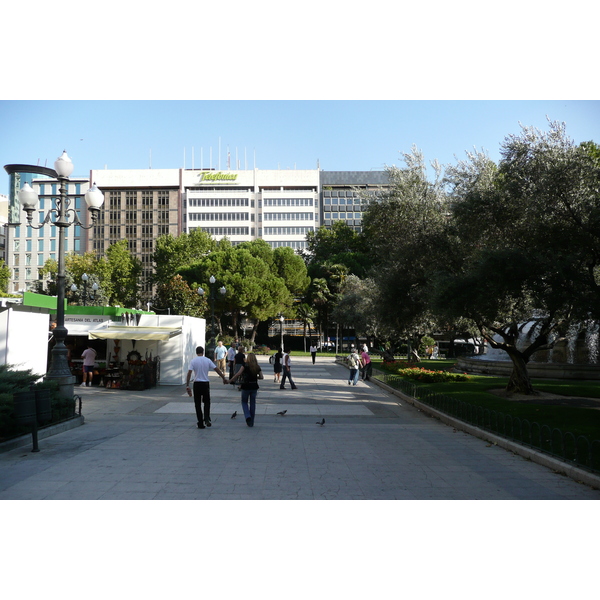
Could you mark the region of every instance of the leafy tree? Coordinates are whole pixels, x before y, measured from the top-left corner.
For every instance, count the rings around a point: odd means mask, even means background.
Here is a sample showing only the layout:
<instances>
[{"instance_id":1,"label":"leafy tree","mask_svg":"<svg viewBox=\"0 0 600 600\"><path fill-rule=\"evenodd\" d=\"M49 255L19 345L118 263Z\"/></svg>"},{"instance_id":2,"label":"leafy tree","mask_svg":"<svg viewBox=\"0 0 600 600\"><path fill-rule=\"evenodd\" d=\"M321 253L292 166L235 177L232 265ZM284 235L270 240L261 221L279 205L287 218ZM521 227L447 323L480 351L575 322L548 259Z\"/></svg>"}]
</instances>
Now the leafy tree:
<instances>
[{"instance_id":1,"label":"leafy tree","mask_svg":"<svg viewBox=\"0 0 600 600\"><path fill-rule=\"evenodd\" d=\"M141 261L130 253L128 246L128 241L125 239L111 245L106 252L106 258L107 262L106 269L107 274L103 280L103 289L111 304L126 307L136 307L138 303L139 277L142 271Z\"/></svg>"},{"instance_id":2,"label":"leafy tree","mask_svg":"<svg viewBox=\"0 0 600 600\"><path fill-rule=\"evenodd\" d=\"M310 231L306 236L307 244L307 250L301 253L308 267L308 273L311 277L318 276L315 273L323 263L344 265L348 272L364 277L372 261L367 248L366 239L355 231L343 221L336 221L330 228L323 226L314 231Z\"/></svg>"},{"instance_id":3,"label":"leafy tree","mask_svg":"<svg viewBox=\"0 0 600 600\"><path fill-rule=\"evenodd\" d=\"M371 274L378 291L376 303L382 315L382 327L391 335L414 339L415 348L424 332L432 331L434 323L430 308L430 292L428 286L433 272L445 261L448 244L446 224L449 210L441 168L437 162L432 163L434 175L433 181L429 181L427 167L422 153L414 147L410 153L404 153L405 168L387 167L388 175L391 186L381 197L380 201L369 206L363 216L363 234L369 241L374 264Z\"/></svg>"},{"instance_id":4,"label":"leafy tree","mask_svg":"<svg viewBox=\"0 0 600 600\"><path fill-rule=\"evenodd\" d=\"M10 268L6 265L4 260L0 258L0 294L8 294L8 287L11 276L11 272Z\"/></svg>"},{"instance_id":5,"label":"leafy tree","mask_svg":"<svg viewBox=\"0 0 600 600\"><path fill-rule=\"evenodd\" d=\"M359 335L363 335L369 339L391 340L395 337L394 332L387 329L378 304L378 290L375 281L369 278L361 279L354 275L349 275L346 280L342 291L332 312L332 318L339 323L351 324Z\"/></svg>"},{"instance_id":6,"label":"leafy tree","mask_svg":"<svg viewBox=\"0 0 600 600\"><path fill-rule=\"evenodd\" d=\"M97 258L91 251L82 255L72 252L65 256L65 282L66 296L69 303L74 304L81 304L83 300L84 285L82 279L84 273L88 274L88 295L86 299L86 304L92 306L101 306L109 303L109 297L105 291L105 282L109 275L108 261L104 258ZM57 280L58 264L56 260L48 259L40 270L41 279L35 282L34 291L37 293L57 296ZM93 283L98 283L99 289L91 299ZM71 291L71 284L77 285L77 291Z\"/></svg>"},{"instance_id":7,"label":"leafy tree","mask_svg":"<svg viewBox=\"0 0 600 600\"><path fill-rule=\"evenodd\" d=\"M311 280L311 283L307 291L305 298L307 304L315 309L316 313L316 319L319 331L322 336L327 333L329 321L329 313L333 305L336 295L330 289L326 279L321 277L316 277Z\"/></svg>"},{"instance_id":8,"label":"leafy tree","mask_svg":"<svg viewBox=\"0 0 600 600\"><path fill-rule=\"evenodd\" d=\"M105 257L97 258L95 254L91 252L87 252L82 255L71 252L65 258L65 269L66 275L65 282L68 301L78 304L82 304L85 289L82 277L84 273L88 275L86 304L92 306L101 306L107 304L109 299L105 291L104 281L109 278L109 264ZM99 288L91 299L93 283L97 283ZM72 292L70 288L73 283L77 286L77 291Z\"/></svg>"},{"instance_id":9,"label":"leafy tree","mask_svg":"<svg viewBox=\"0 0 600 600\"><path fill-rule=\"evenodd\" d=\"M199 261L217 248L217 242L206 232L197 228L188 233L183 233L176 237L170 234L161 236L157 239L153 257L155 274L154 272L153 283L167 283L176 273L178 269L186 267Z\"/></svg>"},{"instance_id":10,"label":"leafy tree","mask_svg":"<svg viewBox=\"0 0 600 600\"><path fill-rule=\"evenodd\" d=\"M175 275L171 280L166 283L158 283L155 298L157 305L170 308L170 314L191 316L194 317L205 317L208 306L208 302L207 298L199 295L196 289L191 288L181 275Z\"/></svg>"},{"instance_id":11,"label":"leafy tree","mask_svg":"<svg viewBox=\"0 0 600 600\"><path fill-rule=\"evenodd\" d=\"M301 296L306 290L310 282L305 263L299 255L295 254L292 248L286 247L279 247L273 250L273 261L274 273L283 279L287 289L292 296Z\"/></svg>"},{"instance_id":12,"label":"leafy tree","mask_svg":"<svg viewBox=\"0 0 600 600\"><path fill-rule=\"evenodd\" d=\"M237 335L240 313L246 314L251 318L260 321L292 305L292 298L283 280L275 275L263 260L252 255L246 247L236 248L230 245L224 249L213 252L196 264L179 270L183 278L194 288L201 286L209 295L210 291L209 277L214 276L219 287L225 286L227 293L223 296L217 292L215 299L215 310L218 317L219 329L222 333L221 315L229 314L234 335Z\"/></svg>"},{"instance_id":13,"label":"leafy tree","mask_svg":"<svg viewBox=\"0 0 600 600\"><path fill-rule=\"evenodd\" d=\"M448 177L454 183L452 225L455 242L451 245L453 257L446 264L453 267L434 276L433 300L439 312L452 316L464 316L471 319L491 346L506 351L514 366L507 391L534 394L526 365L537 350L550 348L565 336L571 323L600 315L597 274L600 257L600 171L595 153L596 147L589 144L577 146L567 137L564 124L550 123L549 132L523 127L521 134L507 137L502 146L502 158L497 170L480 156L470 155L469 164L459 165Z\"/></svg>"}]
</instances>

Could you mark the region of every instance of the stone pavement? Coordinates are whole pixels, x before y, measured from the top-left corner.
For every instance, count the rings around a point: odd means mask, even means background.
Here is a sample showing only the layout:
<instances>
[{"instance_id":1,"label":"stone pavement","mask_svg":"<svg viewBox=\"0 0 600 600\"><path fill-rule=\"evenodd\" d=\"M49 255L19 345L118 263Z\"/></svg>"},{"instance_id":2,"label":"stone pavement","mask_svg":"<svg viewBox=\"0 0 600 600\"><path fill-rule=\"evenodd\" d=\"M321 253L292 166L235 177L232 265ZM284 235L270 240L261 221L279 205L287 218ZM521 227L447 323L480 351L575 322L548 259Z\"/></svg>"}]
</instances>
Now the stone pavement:
<instances>
[{"instance_id":1,"label":"stone pavement","mask_svg":"<svg viewBox=\"0 0 600 600\"><path fill-rule=\"evenodd\" d=\"M0 454L0 499L340 499L374 500L379 499L445 500L506 499L600 499L600 492L506 450L441 423L370 382L347 386L347 368L336 364L333 357L319 356L314 366L308 358L293 357L293 376L299 389L283 391L275 384L266 357L260 357L266 376L259 391L255 427L246 427L236 387L223 385L213 372L211 376L212 428L197 430L193 402L182 387L164 386L141 392L98 388L76 388L83 398L84 425L39 441L40 453L32 453L30 444ZM276 415L286 408L286 416ZM323 427L316 423L325 418Z\"/></svg>"}]
</instances>

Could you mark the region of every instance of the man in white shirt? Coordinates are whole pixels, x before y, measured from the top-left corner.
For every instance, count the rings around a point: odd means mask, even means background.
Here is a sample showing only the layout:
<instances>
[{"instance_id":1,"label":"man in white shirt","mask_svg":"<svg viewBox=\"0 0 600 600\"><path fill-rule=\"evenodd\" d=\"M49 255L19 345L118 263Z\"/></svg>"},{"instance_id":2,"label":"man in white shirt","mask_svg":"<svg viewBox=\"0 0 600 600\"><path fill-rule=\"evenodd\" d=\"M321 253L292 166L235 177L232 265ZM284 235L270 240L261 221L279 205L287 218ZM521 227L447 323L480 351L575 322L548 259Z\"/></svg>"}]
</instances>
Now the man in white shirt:
<instances>
[{"instance_id":1,"label":"man in white shirt","mask_svg":"<svg viewBox=\"0 0 600 600\"><path fill-rule=\"evenodd\" d=\"M235 357L236 353L236 349L233 342L227 352L227 359L229 374L229 378L232 378L234 374L233 372L234 366Z\"/></svg>"},{"instance_id":2,"label":"man in white shirt","mask_svg":"<svg viewBox=\"0 0 600 600\"><path fill-rule=\"evenodd\" d=\"M289 379L290 384L292 389L298 389L294 382L291 375L291 357L290 359L291 350L288 350L288 352L283 354L283 365L282 363L283 371L283 376L281 382L280 389L286 389L284 386L286 379Z\"/></svg>"},{"instance_id":3,"label":"man in white shirt","mask_svg":"<svg viewBox=\"0 0 600 600\"><path fill-rule=\"evenodd\" d=\"M204 356L204 348L199 345L196 349L197 356L190 361L186 384L186 389L191 395L190 380L193 372L194 375L193 390L194 402L198 421L197 425L200 429L211 426L210 411L210 394L209 371L214 370L223 380L224 385L228 383L224 373L209 359ZM204 416L202 412L201 402L204 402Z\"/></svg>"}]
</instances>

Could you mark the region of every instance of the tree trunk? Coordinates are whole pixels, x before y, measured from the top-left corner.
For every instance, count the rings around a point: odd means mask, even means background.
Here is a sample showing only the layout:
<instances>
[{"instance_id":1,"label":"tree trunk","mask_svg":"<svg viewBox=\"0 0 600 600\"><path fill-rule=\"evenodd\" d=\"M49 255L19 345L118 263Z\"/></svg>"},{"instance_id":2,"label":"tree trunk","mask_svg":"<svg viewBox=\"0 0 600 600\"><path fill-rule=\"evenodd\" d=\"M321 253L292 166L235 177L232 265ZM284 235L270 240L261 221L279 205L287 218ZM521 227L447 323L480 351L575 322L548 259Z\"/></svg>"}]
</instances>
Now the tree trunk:
<instances>
[{"instance_id":1,"label":"tree trunk","mask_svg":"<svg viewBox=\"0 0 600 600\"><path fill-rule=\"evenodd\" d=\"M251 345L254 347L257 330L260 323L260 321L259 320L255 320L253 324L252 332L251 337Z\"/></svg>"},{"instance_id":2,"label":"tree trunk","mask_svg":"<svg viewBox=\"0 0 600 600\"><path fill-rule=\"evenodd\" d=\"M527 367L527 362L523 356L522 353L517 351L518 352L508 352L513 364L513 370L506 388L507 393L533 395L537 393L533 388Z\"/></svg>"}]
</instances>

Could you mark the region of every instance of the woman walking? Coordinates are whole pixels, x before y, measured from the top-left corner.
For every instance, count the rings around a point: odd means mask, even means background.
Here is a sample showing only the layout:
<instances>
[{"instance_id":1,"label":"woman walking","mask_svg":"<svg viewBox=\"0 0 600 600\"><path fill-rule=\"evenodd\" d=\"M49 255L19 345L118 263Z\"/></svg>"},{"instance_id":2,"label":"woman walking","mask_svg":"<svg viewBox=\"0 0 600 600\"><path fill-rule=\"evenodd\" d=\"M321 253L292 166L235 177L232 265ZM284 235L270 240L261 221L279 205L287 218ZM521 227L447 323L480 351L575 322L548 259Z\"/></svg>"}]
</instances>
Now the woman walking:
<instances>
[{"instance_id":1,"label":"woman walking","mask_svg":"<svg viewBox=\"0 0 600 600\"><path fill-rule=\"evenodd\" d=\"M274 356L274 382L279 383L281 375L282 369L283 348L282 350L281 346L278 351Z\"/></svg>"},{"instance_id":2,"label":"woman walking","mask_svg":"<svg viewBox=\"0 0 600 600\"><path fill-rule=\"evenodd\" d=\"M232 383L238 378L241 382L241 402L246 422L249 427L253 427L254 423L256 403L256 398L259 387L258 380L263 379L263 375L254 353L248 353L245 362L229 382Z\"/></svg>"},{"instance_id":3,"label":"woman walking","mask_svg":"<svg viewBox=\"0 0 600 600\"><path fill-rule=\"evenodd\" d=\"M245 348L243 346L239 346L236 354L234 360L234 369L233 373L234 375L244 366L245 362L245 356L244 352ZM238 385L238 391L241 389Z\"/></svg>"}]
</instances>

